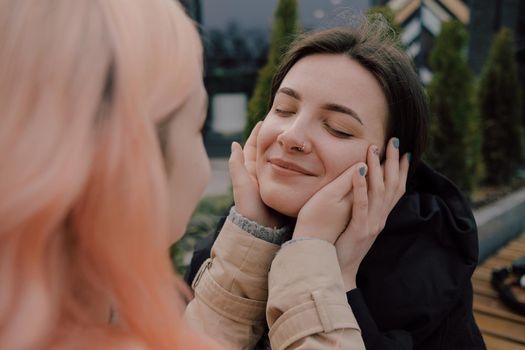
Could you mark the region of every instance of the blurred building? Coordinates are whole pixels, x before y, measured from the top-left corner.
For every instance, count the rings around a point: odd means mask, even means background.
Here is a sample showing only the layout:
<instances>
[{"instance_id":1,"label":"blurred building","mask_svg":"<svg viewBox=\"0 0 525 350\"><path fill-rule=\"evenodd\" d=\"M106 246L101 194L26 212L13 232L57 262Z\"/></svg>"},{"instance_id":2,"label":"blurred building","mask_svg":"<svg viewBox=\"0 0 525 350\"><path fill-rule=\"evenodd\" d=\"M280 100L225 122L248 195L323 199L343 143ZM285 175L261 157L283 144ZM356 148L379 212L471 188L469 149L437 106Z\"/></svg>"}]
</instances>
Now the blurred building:
<instances>
[{"instance_id":1,"label":"blurred building","mask_svg":"<svg viewBox=\"0 0 525 350\"><path fill-rule=\"evenodd\" d=\"M419 71L422 82L426 84L432 79L432 73L428 66L429 56L435 38L440 32L442 23L453 19L457 19L464 24L468 25L470 17L470 11L466 1L458 0L375 0L371 1L374 6L383 5L389 6L395 14L395 21L401 25L402 29L402 41L408 52L413 58Z\"/></svg>"},{"instance_id":2,"label":"blurred building","mask_svg":"<svg viewBox=\"0 0 525 350\"><path fill-rule=\"evenodd\" d=\"M417 65L422 81L427 84L432 78L432 73L428 66L428 58L435 36L439 33L442 22L452 19L457 19L468 27L469 35L468 58L469 64L476 75L480 73L485 62L494 36L502 27L510 28L514 33L517 60L521 85L525 93L525 1L521 0L382 0L372 0L373 5L386 5L393 9L396 14L396 21L403 26L402 40ZM525 119L525 100L523 106L523 114Z\"/></svg>"}]
</instances>

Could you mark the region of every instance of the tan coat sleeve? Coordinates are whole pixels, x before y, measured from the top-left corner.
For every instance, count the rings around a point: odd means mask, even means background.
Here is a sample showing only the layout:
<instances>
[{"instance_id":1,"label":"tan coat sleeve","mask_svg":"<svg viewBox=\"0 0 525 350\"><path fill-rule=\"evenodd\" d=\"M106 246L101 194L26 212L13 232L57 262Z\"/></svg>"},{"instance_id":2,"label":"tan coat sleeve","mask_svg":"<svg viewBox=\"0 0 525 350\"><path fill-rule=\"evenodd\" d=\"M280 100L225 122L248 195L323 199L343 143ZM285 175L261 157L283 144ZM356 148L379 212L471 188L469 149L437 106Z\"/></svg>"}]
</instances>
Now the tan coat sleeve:
<instances>
[{"instance_id":1,"label":"tan coat sleeve","mask_svg":"<svg viewBox=\"0 0 525 350\"><path fill-rule=\"evenodd\" d=\"M272 350L291 349L365 349L358 324L347 301L336 253L334 246L326 241L313 239L298 241L286 245L282 248L273 261L269 275L269 295L267 307L267 320L270 330L269 334Z\"/></svg>"},{"instance_id":2,"label":"tan coat sleeve","mask_svg":"<svg viewBox=\"0 0 525 350\"><path fill-rule=\"evenodd\" d=\"M194 328L222 342L230 348L252 349L260 338L264 330L266 302L268 294L268 274L272 260L280 247L276 245L257 238L244 231L227 219L212 249L211 256L202 266L195 278L192 286L195 292L195 297L188 306L185 313L185 317Z\"/></svg>"}]
</instances>

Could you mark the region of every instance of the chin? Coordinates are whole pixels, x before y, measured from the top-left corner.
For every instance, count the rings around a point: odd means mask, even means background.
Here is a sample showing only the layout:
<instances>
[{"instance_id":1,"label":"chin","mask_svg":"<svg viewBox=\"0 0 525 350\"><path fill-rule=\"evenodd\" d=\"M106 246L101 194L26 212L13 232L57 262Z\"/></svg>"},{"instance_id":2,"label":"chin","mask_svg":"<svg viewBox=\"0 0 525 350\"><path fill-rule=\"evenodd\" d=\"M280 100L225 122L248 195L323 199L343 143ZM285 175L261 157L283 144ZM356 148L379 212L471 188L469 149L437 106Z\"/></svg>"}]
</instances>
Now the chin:
<instances>
[{"instance_id":1,"label":"chin","mask_svg":"<svg viewBox=\"0 0 525 350\"><path fill-rule=\"evenodd\" d=\"M171 245L171 244L175 243L181 239L185 232L188 224L189 222L189 217L188 220L177 220L177 221L172 219L170 226L169 244Z\"/></svg>"},{"instance_id":2,"label":"chin","mask_svg":"<svg viewBox=\"0 0 525 350\"><path fill-rule=\"evenodd\" d=\"M299 212L303 206L305 204L306 200L297 197L296 195L287 193L283 191L277 191L267 190L261 189L261 193L260 193L262 201L269 207L278 212L288 217L297 218Z\"/></svg>"}]
</instances>

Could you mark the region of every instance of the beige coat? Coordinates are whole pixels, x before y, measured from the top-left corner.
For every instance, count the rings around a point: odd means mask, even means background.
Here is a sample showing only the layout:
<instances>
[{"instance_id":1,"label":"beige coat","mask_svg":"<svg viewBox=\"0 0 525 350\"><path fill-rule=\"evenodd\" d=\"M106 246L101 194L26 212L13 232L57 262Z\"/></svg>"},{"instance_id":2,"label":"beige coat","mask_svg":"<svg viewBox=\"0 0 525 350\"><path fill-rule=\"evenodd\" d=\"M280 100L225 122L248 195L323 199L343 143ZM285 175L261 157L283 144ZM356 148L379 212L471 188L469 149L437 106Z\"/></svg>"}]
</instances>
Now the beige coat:
<instances>
[{"instance_id":1,"label":"beige coat","mask_svg":"<svg viewBox=\"0 0 525 350\"><path fill-rule=\"evenodd\" d=\"M194 280L195 299L188 305L185 316L191 325L205 334L223 342L229 348L252 349L262 335L265 323L268 322L270 342L273 350L288 349L365 349L357 322L347 302L334 246L322 240L300 240L281 247L252 236L227 219L212 249L210 258L202 266Z\"/></svg>"}]
</instances>

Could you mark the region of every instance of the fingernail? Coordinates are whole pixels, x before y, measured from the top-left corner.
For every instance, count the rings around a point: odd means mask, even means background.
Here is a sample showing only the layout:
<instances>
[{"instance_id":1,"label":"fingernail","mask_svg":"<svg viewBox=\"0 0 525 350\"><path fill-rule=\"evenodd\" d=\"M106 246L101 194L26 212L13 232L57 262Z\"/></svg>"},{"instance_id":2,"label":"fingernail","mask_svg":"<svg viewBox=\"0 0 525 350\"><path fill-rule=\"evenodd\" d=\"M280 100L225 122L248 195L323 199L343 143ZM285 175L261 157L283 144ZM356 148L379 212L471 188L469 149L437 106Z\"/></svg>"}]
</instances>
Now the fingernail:
<instances>
[{"instance_id":1,"label":"fingernail","mask_svg":"<svg viewBox=\"0 0 525 350\"><path fill-rule=\"evenodd\" d=\"M412 154L413 153L409 152L407 154L408 161L410 162L412 159Z\"/></svg>"},{"instance_id":2,"label":"fingernail","mask_svg":"<svg viewBox=\"0 0 525 350\"><path fill-rule=\"evenodd\" d=\"M374 155L379 156L380 152L379 153L379 149L378 147L374 145L372 148L372 151Z\"/></svg>"},{"instance_id":3,"label":"fingernail","mask_svg":"<svg viewBox=\"0 0 525 350\"><path fill-rule=\"evenodd\" d=\"M396 149L399 149L400 143L399 139L398 138L394 138L393 140L393 144Z\"/></svg>"},{"instance_id":4,"label":"fingernail","mask_svg":"<svg viewBox=\"0 0 525 350\"><path fill-rule=\"evenodd\" d=\"M232 142L231 145L231 151L233 154L234 150L234 146L235 142Z\"/></svg>"},{"instance_id":5,"label":"fingernail","mask_svg":"<svg viewBox=\"0 0 525 350\"><path fill-rule=\"evenodd\" d=\"M367 168L364 166L363 166L359 168L359 173L361 176L365 176L367 172Z\"/></svg>"}]
</instances>

